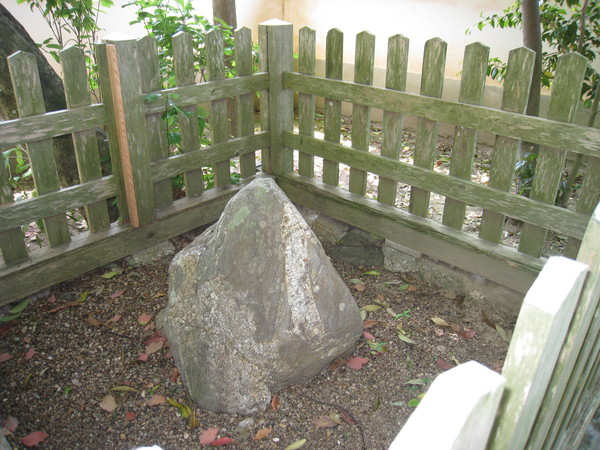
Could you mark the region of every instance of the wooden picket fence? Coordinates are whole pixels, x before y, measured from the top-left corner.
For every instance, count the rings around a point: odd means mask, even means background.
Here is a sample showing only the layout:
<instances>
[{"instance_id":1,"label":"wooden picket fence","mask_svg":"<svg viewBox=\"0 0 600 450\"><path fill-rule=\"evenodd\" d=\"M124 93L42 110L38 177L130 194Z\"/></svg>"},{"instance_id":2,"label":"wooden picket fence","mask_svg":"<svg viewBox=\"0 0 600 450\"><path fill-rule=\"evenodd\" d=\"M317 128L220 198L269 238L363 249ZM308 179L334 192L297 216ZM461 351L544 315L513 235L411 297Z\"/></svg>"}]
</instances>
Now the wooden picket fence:
<instances>
[{"instance_id":1,"label":"wooden picket fence","mask_svg":"<svg viewBox=\"0 0 600 450\"><path fill-rule=\"evenodd\" d=\"M429 40L425 47L420 94L406 93L408 40L400 34L389 39L386 88L372 87L375 37L366 31L356 37L354 82L342 80L343 34L335 29L327 33L326 77L315 76L316 32L308 28L300 29L298 71L294 73L292 24L272 20L259 26L260 73L252 73L252 40L248 28L235 31L235 78L226 78L222 36L215 30L206 35L208 81L197 83L191 36L181 32L173 37L177 88L162 89L156 44L151 38L102 43L96 47L103 104L92 104L87 90L84 54L74 47L61 52L68 109L46 114L34 56L19 52L8 59L21 118L0 123L0 149L25 144L30 159L38 197L14 203L6 171L0 169L0 306L218 219L228 200L247 182L258 176L272 176L293 201L520 292L540 300L536 285L547 282L545 275L533 283L547 260L541 256L549 231L568 238L565 255L575 258L600 195L600 130L573 124L586 63L583 57L573 54L560 57L547 118L523 116L533 69L533 52L522 47L510 53L501 110L482 107L488 49L477 43L466 47L458 102L442 100L446 44L438 39ZM577 311L570 329L561 353L573 339L596 351L580 355L587 378L564 385L565 375L576 376L571 367L564 368L562 352L554 373L562 366L559 384L582 402L591 402L580 395L598 384L597 366L599 317L588 313L590 332L575 329ZM574 212L554 205L568 150L586 156L586 169ZM72 135L81 184L60 189L52 147L52 137ZM541 145L529 199L513 193L514 171L520 140ZM478 135L482 131L497 135L487 185L470 181ZM438 122L456 125L449 176L434 170ZM162 116L170 101L186 112L178 117L181 136L180 155L170 153ZM398 161L404 114L418 118L414 165ZM49 248L28 251L21 227L41 219ZM380 155L369 151L371 109L383 109L383 141ZM112 173L103 177L95 135L96 128L107 129ZM199 104L209 104L211 144L202 148L195 115ZM353 103L351 149L340 143L341 102ZM523 223L517 250L500 243L507 216ZM467 204L484 208L478 237L462 230ZM66 212L84 207L89 231L71 238ZM442 224L427 217L432 192L446 197ZM324 139L314 138L316 98L324 98ZM598 273L597 247L584 246L582 261ZM237 137L229 134L227 102L232 97L236 104ZM367 172L378 175L377 200L365 197ZM171 179L183 173L186 197L174 201ZM409 208L398 208L397 185L411 186ZM108 219L107 199L116 198L121 220L112 224ZM340 187L340 164L350 165L349 189ZM574 400L561 423L570 424L581 405ZM207 190L203 177L206 167L213 167L215 187ZM254 127L254 98L260 93L260 131ZM238 160L241 184L231 183L231 160ZM315 177L315 156L323 159L323 179ZM294 130L294 93L298 94L298 130ZM597 287L585 287L584 292L598 299ZM563 429L552 429L556 439L563 439ZM577 280L565 279L567 285L580 283L582 268ZM256 156L260 152L262 170L257 172ZM506 392L515 377L507 373ZM298 169L294 170L294 152L298 153ZM562 286L561 277L551 281ZM568 319L560 327L566 332Z\"/></svg>"}]
</instances>

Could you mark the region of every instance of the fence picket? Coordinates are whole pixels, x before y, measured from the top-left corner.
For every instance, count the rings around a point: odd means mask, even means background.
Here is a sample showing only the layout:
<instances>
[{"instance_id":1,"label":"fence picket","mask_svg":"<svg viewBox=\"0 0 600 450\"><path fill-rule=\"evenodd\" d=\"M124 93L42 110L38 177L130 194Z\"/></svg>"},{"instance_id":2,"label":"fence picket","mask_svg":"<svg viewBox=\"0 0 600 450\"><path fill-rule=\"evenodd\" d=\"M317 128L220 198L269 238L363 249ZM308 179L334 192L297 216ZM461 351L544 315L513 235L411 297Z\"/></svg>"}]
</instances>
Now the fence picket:
<instances>
[{"instance_id":1,"label":"fence picket","mask_svg":"<svg viewBox=\"0 0 600 450\"><path fill-rule=\"evenodd\" d=\"M179 32L172 37L174 66L175 68L175 77L177 86L184 86L196 84L196 75L194 67L194 58L192 37L188 34L184 32ZM181 142L180 147L181 151L185 153L200 149L200 139L197 118L197 106L189 106L191 107L182 108L185 114L179 114L179 125L181 136ZM202 168L184 173L184 181L186 192L186 196L193 197L202 194L204 187L203 172Z\"/></svg>"},{"instance_id":2,"label":"fence picket","mask_svg":"<svg viewBox=\"0 0 600 450\"><path fill-rule=\"evenodd\" d=\"M208 81L225 80L224 43L222 33L219 29L212 29L206 36L207 64L207 75ZM229 132L228 103L227 99L219 99L211 102L210 124L211 128L212 143L217 144L229 140ZM225 160L216 163L214 167L215 187L220 188L225 187L231 183L230 172L230 160Z\"/></svg>"},{"instance_id":3,"label":"fence picket","mask_svg":"<svg viewBox=\"0 0 600 450\"><path fill-rule=\"evenodd\" d=\"M424 54L420 93L425 96L437 98L441 98L444 78L447 44L439 38L433 38L426 42ZM437 122L428 119L420 118L417 121L416 139L414 155L414 165L432 170L437 150L437 144L438 126ZM427 217L429 205L430 193L415 187L411 187L409 211L413 214L423 217Z\"/></svg>"},{"instance_id":4,"label":"fence picket","mask_svg":"<svg viewBox=\"0 0 600 450\"><path fill-rule=\"evenodd\" d=\"M140 60L140 68L142 92L146 94L150 92L160 90L162 87L159 68L158 51L156 39L146 36L138 40L138 48ZM169 148L167 140L165 119L162 117L162 113L148 114L145 119L148 138L148 153L151 161L157 161L169 157ZM163 208L171 204L173 200L172 183L171 179L165 179L154 183L154 191L156 208Z\"/></svg>"},{"instance_id":5,"label":"fence picket","mask_svg":"<svg viewBox=\"0 0 600 450\"><path fill-rule=\"evenodd\" d=\"M316 31L308 27L304 27L299 32L299 72L304 74L315 75L316 67ZM314 135L315 115L315 96L307 94L299 93L298 100L299 134L312 137ZM314 156L299 151L299 174L310 178L314 178Z\"/></svg>"},{"instance_id":6,"label":"fence picket","mask_svg":"<svg viewBox=\"0 0 600 450\"><path fill-rule=\"evenodd\" d=\"M235 59L237 76L240 77L252 74L253 57L252 52L252 42L251 31L247 26L234 31ZM254 134L254 93L237 96L237 119L238 123L237 128L240 137L249 136ZM240 177L245 178L255 175L256 171L256 156L255 152L250 152L240 157Z\"/></svg>"},{"instance_id":7,"label":"fence picket","mask_svg":"<svg viewBox=\"0 0 600 450\"><path fill-rule=\"evenodd\" d=\"M400 35L396 35L389 38L388 43L387 65L386 72L386 88L395 90L404 91L406 88L408 61L409 39L404 36ZM383 132L383 137L381 151L381 155L398 161L402 140L403 115L392 111L384 111L382 128ZM380 176L378 188L378 200L383 203L394 206L396 201L397 183L393 180Z\"/></svg>"},{"instance_id":8,"label":"fence picket","mask_svg":"<svg viewBox=\"0 0 600 450\"><path fill-rule=\"evenodd\" d=\"M482 105L489 54L489 48L479 43L473 43L465 48L462 77L459 96L459 102L477 105ZM455 132L450 169L450 175L470 181L473 168L474 157L477 141L477 131L474 129L457 126ZM443 216L443 224L461 230L465 218L466 204L450 197L446 197Z\"/></svg>"},{"instance_id":9,"label":"fence picket","mask_svg":"<svg viewBox=\"0 0 600 450\"><path fill-rule=\"evenodd\" d=\"M27 249L24 241L22 232L20 227L15 228L0 232L0 250L6 266L19 263L27 259L28 255ZM7 170L2 163L0 166L0 206L8 206L14 203L12 191L9 181Z\"/></svg>"},{"instance_id":10,"label":"fence picket","mask_svg":"<svg viewBox=\"0 0 600 450\"><path fill-rule=\"evenodd\" d=\"M524 114L528 99L535 55L532 50L523 47L510 51L509 56L506 76L504 82L502 105L503 110ZM518 140L498 135L495 142L489 175L488 186L507 192L511 189L514 178L515 168L518 155ZM479 235L482 238L494 243L499 243L502 236L505 216L489 209L484 209L482 217Z\"/></svg>"},{"instance_id":11,"label":"fence picket","mask_svg":"<svg viewBox=\"0 0 600 450\"><path fill-rule=\"evenodd\" d=\"M551 96L547 119L565 122L572 122L577 110L583 77L586 69L586 59L577 53L565 54L558 59L556 73ZM530 198L553 204L555 201L567 153L563 149L541 146L538 154L535 171L531 187ZM519 251L537 257L541 255L545 241L547 230L530 224L524 223L520 238Z\"/></svg>"},{"instance_id":12,"label":"fence picket","mask_svg":"<svg viewBox=\"0 0 600 450\"><path fill-rule=\"evenodd\" d=\"M16 101L20 117L24 117L46 113L45 105L35 56L24 52L18 52L8 57L8 62ZM36 189L39 196L59 190L60 186L51 138L26 144ZM46 237L50 246L54 247L70 241L70 235L65 214L60 214L43 219Z\"/></svg>"},{"instance_id":13,"label":"fence picket","mask_svg":"<svg viewBox=\"0 0 600 450\"><path fill-rule=\"evenodd\" d=\"M83 49L72 46L60 52L60 57L63 73L66 102L68 109L91 105L91 99L88 90L88 80L85 62L85 55ZM96 130L92 129L75 133L72 135L80 182L83 183L101 178L102 174ZM86 214L86 221L90 230L96 232L107 228L110 224L106 200L102 200L84 207Z\"/></svg>"},{"instance_id":14,"label":"fence picket","mask_svg":"<svg viewBox=\"0 0 600 450\"><path fill-rule=\"evenodd\" d=\"M373 77L375 48L375 35L365 31L358 34L356 40L354 82L365 85L372 85L373 81ZM352 113L352 146L355 150L366 151L368 153L371 133L371 124L370 120L371 108L367 106L354 103ZM352 193L364 196L366 192L367 176L367 172L350 167L349 189Z\"/></svg>"},{"instance_id":15,"label":"fence picket","mask_svg":"<svg viewBox=\"0 0 600 450\"><path fill-rule=\"evenodd\" d=\"M343 75L343 33L338 29L332 29L327 33L326 42L326 78L341 80ZM324 139L329 142L340 143L341 109L341 101L329 98L325 98L324 103L325 107L324 116ZM323 182L333 186L338 186L339 182L339 164L325 159L323 162Z\"/></svg>"},{"instance_id":16,"label":"fence picket","mask_svg":"<svg viewBox=\"0 0 600 450\"><path fill-rule=\"evenodd\" d=\"M499 449L523 449L533 427L549 383L575 309L584 280L588 270L587 265L562 257L551 257L528 292L523 303L502 371L502 376L506 378L505 394L501 402L500 409L501 413L498 417L490 441L490 450Z\"/></svg>"}]
</instances>

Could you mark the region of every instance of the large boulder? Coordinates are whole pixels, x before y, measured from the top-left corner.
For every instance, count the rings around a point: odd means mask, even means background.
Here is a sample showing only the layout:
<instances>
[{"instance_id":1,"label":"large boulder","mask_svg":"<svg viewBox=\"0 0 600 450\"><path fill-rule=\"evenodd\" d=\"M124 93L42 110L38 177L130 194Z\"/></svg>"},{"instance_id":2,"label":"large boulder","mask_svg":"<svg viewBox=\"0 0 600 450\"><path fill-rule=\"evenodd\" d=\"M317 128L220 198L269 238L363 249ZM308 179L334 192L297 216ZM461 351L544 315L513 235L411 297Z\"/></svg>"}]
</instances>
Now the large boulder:
<instances>
[{"instance_id":1,"label":"large boulder","mask_svg":"<svg viewBox=\"0 0 600 450\"><path fill-rule=\"evenodd\" d=\"M159 321L170 343L176 365L192 399L202 408L216 412L252 414L263 409L269 402L272 394L291 384L307 381L338 356L351 352L362 331L362 322L355 300L325 254L319 242L295 207L272 179L257 179L242 189L226 206L219 221L175 256L170 268L169 281L169 301Z\"/></svg>"}]
</instances>

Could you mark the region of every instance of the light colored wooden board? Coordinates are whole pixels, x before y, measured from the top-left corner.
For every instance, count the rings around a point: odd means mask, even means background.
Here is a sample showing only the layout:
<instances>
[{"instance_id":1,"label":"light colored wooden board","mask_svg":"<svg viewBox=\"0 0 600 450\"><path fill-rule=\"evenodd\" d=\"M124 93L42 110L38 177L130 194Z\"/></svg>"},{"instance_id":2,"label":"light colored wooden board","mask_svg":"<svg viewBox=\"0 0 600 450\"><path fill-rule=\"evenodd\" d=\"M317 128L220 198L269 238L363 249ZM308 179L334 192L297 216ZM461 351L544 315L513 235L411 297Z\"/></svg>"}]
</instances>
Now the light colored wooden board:
<instances>
[{"instance_id":1,"label":"light colored wooden board","mask_svg":"<svg viewBox=\"0 0 600 450\"><path fill-rule=\"evenodd\" d=\"M426 449L485 450L488 439L504 387L505 380L498 374L473 360L455 367L438 375L421 401L390 446L389 450Z\"/></svg>"},{"instance_id":2,"label":"light colored wooden board","mask_svg":"<svg viewBox=\"0 0 600 450\"><path fill-rule=\"evenodd\" d=\"M433 38L426 42L424 53L420 92L422 96L441 98L443 89L447 44L439 38ZM415 166L431 169L434 163L437 151L438 126L436 121L428 118L419 117L417 123L416 138L414 156L414 162ZM422 217L427 217L429 206L430 193L417 187L411 187L409 210L412 213Z\"/></svg>"},{"instance_id":3,"label":"light colored wooden board","mask_svg":"<svg viewBox=\"0 0 600 450\"><path fill-rule=\"evenodd\" d=\"M519 292L526 292L533 282L544 261L522 254L511 248L496 245L471 236L466 233L441 225L431 220L419 217L382 203L359 196L342 189L330 186L313 179L305 178L295 174L290 174L285 177L278 177L277 182L291 200L395 242L458 268L478 275Z\"/></svg>"},{"instance_id":4,"label":"light colored wooden board","mask_svg":"<svg viewBox=\"0 0 600 450\"><path fill-rule=\"evenodd\" d=\"M299 72L310 75L314 75L316 70L316 31L308 27L304 27L299 32ZM312 137L314 135L315 117L315 96L304 94L299 94L298 101L298 110L299 132L300 134ZM298 172L302 175L310 178L314 177L314 156L300 152Z\"/></svg>"},{"instance_id":5,"label":"light colored wooden board","mask_svg":"<svg viewBox=\"0 0 600 450\"><path fill-rule=\"evenodd\" d=\"M600 156L600 129L593 128L505 111L479 106L462 104L450 101L376 87L360 85L345 81L340 81L294 73L287 73L283 75L285 87L295 91L320 96L324 96L351 103L359 102L368 106L465 127L535 143L563 148L586 155Z\"/></svg>"},{"instance_id":6,"label":"light colored wooden board","mask_svg":"<svg viewBox=\"0 0 600 450\"><path fill-rule=\"evenodd\" d=\"M326 39L326 71L325 76L330 79L341 80L343 75L343 33L338 29L335 28L328 31ZM324 103L324 136L325 140L330 142L339 143L341 135L340 131L341 125L341 101L325 96ZM323 182L337 187L339 183L339 164L328 160L323 160Z\"/></svg>"},{"instance_id":7,"label":"light colored wooden board","mask_svg":"<svg viewBox=\"0 0 600 450\"><path fill-rule=\"evenodd\" d=\"M502 399L497 420L490 439L489 449L512 449L517 450L525 448L543 400L575 309L584 280L588 270L587 265L562 257L551 257L526 295L511 339L511 343L503 366L502 375L506 380L505 392ZM552 420L551 416L540 420Z\"/></svg>"},{"instance_id":8,"label":"light colored wooden board","mask_svg":"<svg viewBox=\"0 0 600 450\"><path fill-rule=\"evenodd\" d=\"M286 132L283 137L289 146L314 155L351 165L385 177L443 195L448 195L470 204L490 209L523 221L540 225L569 236L582 237L589 220L589 216L513 194L484 186L467 180L463 180L398 161L391 160L372 153L356 152L344 146Z\"/></svg>"}]
</instances>

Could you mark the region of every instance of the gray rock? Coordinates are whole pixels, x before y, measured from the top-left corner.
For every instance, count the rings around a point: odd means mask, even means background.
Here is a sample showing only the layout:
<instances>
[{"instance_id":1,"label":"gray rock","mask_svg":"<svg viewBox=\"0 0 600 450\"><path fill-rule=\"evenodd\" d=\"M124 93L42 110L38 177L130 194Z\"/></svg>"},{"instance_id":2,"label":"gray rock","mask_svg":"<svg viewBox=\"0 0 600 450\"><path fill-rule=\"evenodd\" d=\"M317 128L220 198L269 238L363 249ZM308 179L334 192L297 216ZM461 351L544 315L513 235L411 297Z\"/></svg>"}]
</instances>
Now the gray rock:
<instances>
[{"instance_id":1,"label":"gray rock","mask_svg":"<svg viewBox=\"0 0 600 450\"><path fill-rule=\"evenodd\" d=\"M200 407L216 412L252 414L263 409L269 402L272 394L291 384L307 381L338 356L352 351L362 329L360 314L353 297L325 254L319 242L294 206L271 179L257 179L241 190L227 205L219 221L175 256L170 268L169 283L169 303L158 320L169 340L176 364L191 397Z\"/></svg>"},{"instance_id":2,"label":"gray rock","mask_svg":"<svg viewBox=\"0 0 600 450\"><path fill-rule=\"evenodd\" d=\"M384 264L384 256L382 247L384 240L358 228L353 228L344 236L332 250L331 255L332 259L349 264L363 266L376 266Z\"/></svg>"},{"instance_id":3,"label":"gray rock","mask_svg":"<svg viewBox=\"0 0 600 450\"><path fill-rule=\"evenodd\" d=\"M135 253L127 257L126 260L129 265L140 265L149 264L161 258L173 254L175 251L175 247L168 239L156 245Z\"/></svg>"}]
</instances>

